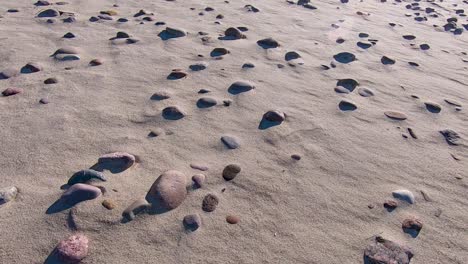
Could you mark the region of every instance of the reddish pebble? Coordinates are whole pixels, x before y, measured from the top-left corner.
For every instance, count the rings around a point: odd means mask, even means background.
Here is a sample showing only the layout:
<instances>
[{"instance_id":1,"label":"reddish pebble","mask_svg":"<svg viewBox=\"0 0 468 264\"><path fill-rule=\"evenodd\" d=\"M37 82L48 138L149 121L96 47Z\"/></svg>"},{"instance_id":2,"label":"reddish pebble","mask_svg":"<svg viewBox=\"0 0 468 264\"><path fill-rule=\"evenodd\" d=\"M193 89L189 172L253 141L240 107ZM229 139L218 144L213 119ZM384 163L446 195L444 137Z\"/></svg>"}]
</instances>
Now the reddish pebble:
<instances>
[{"instance_id":1,"label":"reddish pebble","mask_svg":"<svg viewBox=\"0 0 468 264\"><path fill-rule=\"evenodd\" d=\"M23 90L19 88L8 88L6 89L2 92L3 97L4 96L10 96L18 94L23 92Z\"/></svg>"},{"instance_id":2,"label":"reddish pebble","mask_svg":"<svg viewBox=\"0 0 468 264\"><path fill-rule=\"evenodd\" d=\"M58 258L65 263L78 263L88 255L88 243L89 241L87 237L81 234L72 235L72 236L62 241L57 245L56 250Z\"/></svg>"},{"instance_id":3,"label":"reddish pebble","mask_svg":"<svg viewBox=\"0 0 468 264\"><path fill-rule=\"evenodd\" d=\"M241 219L237 216L232 215L228 215L226 218L227 223L232 224L237 224L240 220Z\"/></svg>"}]
</instances>

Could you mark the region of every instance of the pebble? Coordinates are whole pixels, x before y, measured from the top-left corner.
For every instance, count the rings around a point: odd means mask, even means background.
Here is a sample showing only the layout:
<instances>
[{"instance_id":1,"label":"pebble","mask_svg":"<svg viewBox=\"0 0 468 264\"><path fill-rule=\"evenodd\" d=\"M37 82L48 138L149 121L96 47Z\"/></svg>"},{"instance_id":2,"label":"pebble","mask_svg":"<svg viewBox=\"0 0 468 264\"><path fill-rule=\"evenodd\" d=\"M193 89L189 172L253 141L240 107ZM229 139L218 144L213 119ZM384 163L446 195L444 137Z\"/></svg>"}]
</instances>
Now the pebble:
<instances>
[{"instance_id":1,"label":"pebble","mask_svg":"<svg viewBox=\"0 0 468 264\"><path fill-rule=\"evenodd\" d=\"M101 59L94 59L90 61L89 64L91 66L98 66L103 64L103 60Z\"/></svg>"},{"instance_id":2,"label":"pebble","mask_svg":"<svg viewBox=\"0 0 468 264\"><path fill-rule=\"evenodd\" d=\"M335 60L341 63L346 64L355 61L356 59L355 55L351 53L347 52L342 52L337 54L336 54L333 56Z\"/></svg>"},{"instance_id":3,"label":"pebble","mask_svg":"<svg viewBox=\"0 0 468 264\"><path fill-rule=\"evenodd\" d=\"M241 172L241 168L239 165L235 164L228 164L224 169L222 174L224 179L227 181L231 181L232 180Z\"/></svg>"},{"instance_id":4,"label":"pebble","mask_svg":"<svg viewBox=\"0 0 468 264\"><path fill-rule=\"evenodd\" d=\"M404 113L395 111L387 111L383 113L389 118L397 120L406 120L407 118L407 117Z\"/></svg>"},{"instance_id":5,"label":"pebble","mask_svg":"<svg viewBox=\"0 0 468 264\"><path fill-rule=\"evenodd\" d=\"M301 160L301 156L297 154L293 154L292 156L291 154L291 158L297 161Z\"/></svg>"},{"instance_id":6,"label":"pebble","mask_svg":"<svg viewBox=\"0 0 468 264\"><path fill-rule=\"evenodd\" d=\"M58 83L58 79L56 78L52 78L54 77L50 78L49 78L44 81L44 84L54 84Z\"/></svg>"},{"instance_id":7,"label":"pebble","mask_svg":"<svg viewBox=\"0 0 468 264\"><path fill-rule=\"evenodd\" d=\"M192 176L192 180L195 186L196 187L198 188L202 188L204 184L204 182L206 178L207 177L203 174L197 174Z\"/></svg>"},{"instance_id":8,"label":"pebble","mask_svg":"<svg viewBox=\"0 0 468 264\"><path fill-rule=\"evenodd\" d=\"M206 171L210 169L207 166L198 164L191 163L190 166L191 168L202 171Z\"/></svg>"},{"instance_id":9,"label":"pebble","mask_svg":"<svg viewBox=\"0 0 468 264\"><path fill-rule=\"evenodd\" d=\"M61 197L62 201L70 205L74 205L87 200L91 200L96 198L100 196L102 192L100 188L90 185L79 183L73 185L66 191L64 193Z\"/></svg>"},{"instance_id":10,"label":"pebble","mask_svg":"<svg viewBox=\"0 0 468 264\"><path fill-rule=\"evenodd\" d=\"M403 189L399 189L401 190L396 190L392 192L393 197L398 199L403 200L411 204L414 204L415 200L414 194L411 191Z\"/></svg>"},{"instance_id":11,"label":"pebble","mask_svg":"<svg viewBox=\"0 0 468 264\"><path fill-rule=\"evenodd\" d=\"M201 217L198 215L200 214L192 214L190 215L186 215L183 220L184 227L188 230L193 231L191 232L195 231L201 227L202 222L201 221Z\"/></svg>"},{"instance_id":12,"label":"pebble","mask_svg":"<svg viewBox=\"0 0 468 264\"><path fill-rule=\"evenodd\" d=\"M56 249L56 253L59 260L66 264L77 263L81 262L88 254L88 246L89 240L85 235L81 234L75 234L62 241L57 245Z\"/></svg>"},{"instance_id":13,"label":"pebble","mask_svg":"<svg viewBox=\"0 0 468 264\"><path fill-rule=\"evenodd\" d=\"M385 201L383 205L385 206L383 207L389 210L393 210L398 207L398 203L396 201L392 200L389 200Z\"/></svg>"},{"instance_id":14,"label":"pebble","mask_svg":"<svg viewBox=\"0 0 468 264\"><path fill-rule=\"evenodd\" d=\"M374 96L374 92L371 89L367 88L359 88L358 91L359 95L361 95L363 97L370 97Z\"/></svg>"},{"instance_id":15,"label":"pebble","mask_svg":"<svg viewBox=\"0 0 468 264\"><path fill-rule=\"evenodd\" d=\"M13 68L8 68L0 72L0 80L4 79L8 79L19 75L20 72L17 69Z\"/></svg>"},{"instance_id":16,"label":"pebble","mask_svg":"<svg viewBox=\"0 0 468 264\"><path fill-rule=\"evenodd\" d=\"M418 219L414 217L409 217L411 218L406 218L402 223L402 228L406 231L415 232L419 233L423 226L423 223Z\"/></svg>"},{"instance_id":17,"label":"pebble","mask_svg":"<svg viewBox=\"0 0 468 264\"><path fill-rule=\"evenodd\" d=\"M239 140L235 137L227 135L221 137L221 140L225 145L227 147L230 149L236 149L240 147L240 145Z\"/></svg>"},{"instance_id":18,"label":"pebble","mask_svg":"<svg viewBox=\"0 0 468 264\"><path fill-rule=\"evenodd\" d=\"M451 105L459 107L462 107L462 104L459 102L452 99L444 99L445 102Z\"/></svg>"},{"instance_id":19,"label":"pebble","mask_svg":"<svg viewBox=\"0 0 468 264\"><path fill-rule=\"evenodd\" d=\"M263 116L264 119L271 122L278 122L280 123L284 121L285 119L285 115L283 112L274 110L273 110L266 112Z\"/></svg>"},{"instance_id":20,"label":"pebble","mask_svg":"<svg viewBox=\"0 0 468 264\"><path fill-rule=\"evenodd\" d=\"M60 16L60 15L59 11L58 11L54 9L48 9L44 10L38 13L37 17L45 18L46 17L55 17Z\"/></svg>"},{"instance_id":21,"label":"pebble","mask_svg":"<svg viewBox=\"0 0 468 264\"><path fill-rule=\"evenodd\" d=\"M449 145L456 145L454 146L460 145L460 142L461 138L458 133L450 129L447 129L439 131L444 137Z\"/></svg>"},{"instance_id":22,"label":"pebble","mask_svg":"<svg viewBox=\"0 0 468 264\"><path fill-rule=\"evenodd\" d=\"M168 75L167 79L172 80L176 80L184 78L187 76L187 73L180 71L173 71Z\"/></svg>"},{"instance_id":23,"label":"pebble","mask_svg":"<svg viewBox=\"0 0 468 264\"><path fill-rule=\"evenodd\" d=\"M42 98L38 101L42 104L49 104L50 103L48 99L46 98Z\"/></svg>"},{"instance_id":24,"label":"pebble","mask_svg":"<svg viewBox=\"0 0 468 264\"><path fill-rule=\"evenodd\" d=\"M133 220L137 214L138 214L150 208L152 206L151 205L146 199L142 198L139 199L135 201L123 211L122 216L129 221Z\"/></svg>"},{"instance_id":25,"label":"pebble","mask_svg":"<svg viewBox=\"0 0 468 264\"><path fill-rule=\"evenodd\" d=\"M207 194L204 198L202 203L202 207L203 211L208 212L212 212L215 210L219 203L219 200L217 196L213 194Z\"/></svg>"},{"instance_id":26,"label":"pebble","mask_svg":"<svg viewBox=\"0 0 468 264\"><path fill-rule=\"evenodd\" d=\"M50 2L43 0L39 0L33 5L38 6L46 6L50 5Z\"/></svg>"},{"instance_id":27,"label":"pebble","mask_svg":"<svg viewBox=\"0 0 468 264\"><path fill-rule=\"evenodd\" d=\"M69 32L67 33L62 37L64 38L68 38L68 39L77 37L73 34L74 33Z\"/></svg>"},{"instance_id":28,"label":"pebble","mask_svg":"<svg viewBox=\"0 0 468 264\"><path fill-rule=\"evenodd\" d=\"M0 189L0 206L1 206L9 202L13 201L16 197L18 193L18 189L14 186L9 186L11 187L5 187Z\"/></svg>"},{"instance_id":29,"label":"pebble","mask_svg":"<svg viewBox=\"0 0 468 264\"><path fill-rule=\"evenodd\" d=\"M230 53L230 51L225 48L216 48L212 50L210 54L211 57L218 57L226 55Z\"/></svg>"},{"instance_id":30,"label":"pebble","mask_svg":"<svg viewBox=\"0 0 468 264\"><path fill-rule=\"evenodd\" d=\"M414 255L413 251L409 247L402 246L396 243L378 236L372 244L368 245L364 251L364 259L365 263L386 264L410 264L411 259Z\"/></svg>"},{"instance_id":31,"label":"pebble","mask_svg":"<svg viewBox=\"0 0 468 264\"><path fill-rule=\"evenodd\" d=\"M423 103L425 104L427 110L432 113L437 113L441 112L442 109L441 105L438 104L433 102L428 101Z\"/></svg>"},{"instance_id":32,"label":"pebble","mask_svg":"<svg viewBox=\"0 0 468 264\"><path fill-rule=\"evenodd\" d=\"M55 59L61 61L71 61L80 60L80 56L79 55L71 54L58 54L54 56Z\"/></svg>"},{"instance_id":33,"label":"pebble","mask_svg":"<svg viewBox=\"0 0 468 264\"><path fill-rule=\"evenodd\" d=\"M170 93L166 91L158 91L160 92L156 92L151 96L151 100L155 100L160 101L168 99L171 97L171 93Z\"/></svg>"},{"instance_id":34,"label":"pebble","mask_svg":"<svg viewBox=\"0 0 468 264\"><path fill-rule=\"evenodd\" d=\"M231 28L226 29L225 34L226 37L229 37L235 39L240 39L245 38L244 34L238 29L233 27L229 27Z\"/></svg>"},{"instance_id":35,"label":"pebble","mask_svg":"<svg viewBox=\"0 0 468 264\"><path fill-rule=\"evenodd\" d=\"M208 67L208 63L204 62L198 62L200 63L196 63L189 66L189 68L193 71L199 71L204 70Z\"/></svg>"},{"instance_id":36,"label":"pebble","mask_svg":"<svg viewBox=\"0 0 468 264\"><path fill-rule=\"evenodd\" d=\"M120 152L115 152L113 153L109 153L101 156L98 161L100 163L109 163L118 164L120 168L127 169L134 165L136 160L134 155L128 154L130 153Z\"/></svg>"},{"instance_id":37,"label":"pebble","mask_svg":"<svg viewBox=\"0 0 468 264\"><path fill-rule=\"evenodd\" d=\"M251 90L255 89L255 85L252 83L248 81L236 81L228 88L228 92L232 94L238 94L250 91Z\"/></svg>"},{"instance_id":38,"label":"pebble","mask_svg":"<svg viewBox=\"0 0 468 264\"><path fill-rule=\"evenodd\" d=\"M396 61L395 60L390 58L386 56L383 56L381 59L382 64L387 65L391 65L395 64Z\"/></svg>"},{"instance_id":39,"label":"pebble","mask_svg":"<svg viewBox=\"0 0 468 264\"><path fill-rule=\"evenodd\" d=\"M159 128L158 128L151 130L149 134L148 133L148 137L157 137L161 136L165 134L163 129Z\"/></svg>"},{"instance_id":40,"label":"pebble","mask_svg":"<svg viewBox=\"0 0 468 264\"><path fill-rule=\"evenodd\" d=\"M178 120L184 118L186 114L184 114L186 113L177 106L170 106L163 109L162 114L163 117L168 120Z\"/></svg>"},{"instance_id":41,"label":"pebble","mask_svg":"<svg viewBox=\"0 0 468 264\"><path fill-rule=\"evenodd\" d=\"M237 216L233 215L229 215L227 216L226 217L226 222L230 224L236 224L240 222L240 218Z\"/></svg>"},{"instance_id":42,"label":"pebble","mask_svg":"<svg viewBox=\"0 0 468 264\"><path fill-rule=\"evenodd\" d=\"M85 183L91 180L94 180L107 181L107 180L102 172L100 172L90 169L87 169L76 172L68 181L67 184L71 186L72 185L79 183Z\"/></svg>"},{"instance_id":43,"label":"pebble","mask_svg":"<svg viewBox=\"0 0 468 264\"><path fill-rule=\"evenodd\" d=\"M79 54L80 52L80 50L78 48L69 46L67 47L63 47L56 50L51 56L55 56L61 54Z\"/></svg>"},{"instance_id":44,"label":"pebble","mask_svg":"<svg viewBox=\"0 0 468 264\"><path fill-rule=\"evenodd\" d=\"M338 106L339 106L339 109L343 111L353 111L357 109L357 105L353 102L349 100L343 99L345 100L341 100Z\"/></svg>"},{"instance_id":45,"label":"pebble","mask_svg":"<svg viewBox=\"0 0 468 264\"><path fill-rule=\"evenodd\" d=\"M185 199L187 194L186 185L186 176L182 173L178 171L174 170L169 170L160 175L156 181L152 185L148 193L148 197L150 197L161 204L161 206L168 210L174 209L178 207Z\"/></svg>"},{"instance_id":46,"label":"pebble","mask_svg":"<svg viewBox=\"0 0 468 264\"><path fill-rule=\"evenodd\" d=\"M24 91L20 88L9 88L5 89L2 93L2 95L6 97L9 96L15 95L23 92Z\"/></svg>"},{"instance_id":47,"label":"pebble","mask_svg":"<svg viewBox=\"0 0 468 264\"><path fill-rule=\"evenodd\" d=\"M40 70L41 72L42 68L39 64L33 62L29 62L31 63L28 63L24 66L22 67L21 72L22 73L26 74L39 72Z\"/></svg>"},{"instance_id":48,"label":"pebble","mask_svg":"<svg viewBox=\"0 0 468 264\"><path fill-rule=\"evenodd\" d=\"M257 43L258 45L265 49L276 48L280 46L278 42L272 38L267 38L257 41Z\"/></svg>"},{"instance_id":49,"label":"pebble","mask_svg":"<svg viewBox=\"0 0 468 264\"><path fill-rule=\"evenodd\" d=\"M111 210L115 208L116 207L114 202L111 200L107 200L107 199L102 202L103 207L104 207L109 210Z\"/></svg>"},{"instance_id":50,"label":"pebble","mask_svg":"<svg viewBox=\"0 0 468 264\"><path fill-rule=\"evenodd\" d=\"M242 66L243 69L250 68L255 68L255 65L253 63L247 62L248 63L244 63Z\"/></svg>"},{"instance_id":51,"label":"pebble","mask_svg":"<svg viewBox=\"0 0 468 264\"><path fill-rule=\"evenodd\" d=\"M208 108L217 105L217 100L215 98L209 97L201 97L197 102L197 106L200 108Z\"/></svg>"},{"instance_id":52,"label":"pebble","mask_svg":"<svg viewBox=\"0 0 468 264\"><path fill-rule=\"evenodd\" d=\"M185 30L184 29L171 27L166 27L165 32L175 38L181 37L185 37L187 34Z\"/></svg>"}]
</instances>

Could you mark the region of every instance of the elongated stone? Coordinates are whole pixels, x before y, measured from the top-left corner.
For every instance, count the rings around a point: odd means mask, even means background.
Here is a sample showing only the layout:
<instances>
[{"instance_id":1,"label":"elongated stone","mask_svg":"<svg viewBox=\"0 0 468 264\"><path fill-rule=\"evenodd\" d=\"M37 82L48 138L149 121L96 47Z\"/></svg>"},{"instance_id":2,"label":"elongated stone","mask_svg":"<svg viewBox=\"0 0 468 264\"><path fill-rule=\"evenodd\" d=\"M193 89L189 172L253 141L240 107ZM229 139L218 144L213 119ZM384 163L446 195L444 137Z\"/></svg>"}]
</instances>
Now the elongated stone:
<instances>
[{"instance_id":1,"label":"elongated stone","mask_svg":"<svg viewBox=\"0 0 468 264\"><path fill-rule=\"evenodd\" d=\"M150 197L152 201L157 202L165 209L170 210L177 208L185 199L187 194L186 185L186 176L182 173L178 171L174 170L169 170L160 175L151 187L148 193L147 197Z\"/></svg>"},{"instance_id":2,"label":"elongated stone","mask_svg":"<svg viewBox=\"0 0 468 264\"><path fill-rule=\"evenodd\" d=\"M87 169L76 172L68 181L67 184L69 185L73 185L79 183L85 183L93 179L94 179L102 181L106 181L106 179L103 173L90 169Z\"/></svg>"}]
</instances>

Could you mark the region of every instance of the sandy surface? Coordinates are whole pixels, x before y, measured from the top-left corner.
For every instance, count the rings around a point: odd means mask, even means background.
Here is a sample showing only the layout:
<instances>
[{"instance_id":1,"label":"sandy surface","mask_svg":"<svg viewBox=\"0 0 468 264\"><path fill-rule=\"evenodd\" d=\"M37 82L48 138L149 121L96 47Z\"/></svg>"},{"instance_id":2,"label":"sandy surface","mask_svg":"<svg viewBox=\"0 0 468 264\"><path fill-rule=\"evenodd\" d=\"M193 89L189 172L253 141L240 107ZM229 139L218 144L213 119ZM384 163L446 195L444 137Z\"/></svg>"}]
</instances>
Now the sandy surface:
<instances>
[{"instance_id":1,"label":"sandy surface","mask_svg":"<svg viewBox=\"0 0 468 264\"><path fill-rule=\"evenodd\" d=\"M376 234L414 249L413 263L468 263L468 164L466 107L468 103L468 33L457 34L443 29L447 18L458 17L457 27L468 24L467 19L454 11L461 8L468 14L467 1L419 2L420 11L404 8L409 2L351 1L345 4L337 0L313 1L314 10L280 0L223 1L181 0L103 1L75 0L66 5L34 6L34 1L19 0L0 2L0 71L12 67L18 70L30 61L40 64L42 71L0 80L0 91L13 87L23 89L22 93L0 98L0 188L15 186L20 190L16 198L0 207L0 263L52 263L49 256L58 242L78 231L89 238L89 254L82 263L363 263L363 251ZM96 199L80 203L70 209L47 214L48 209L64 193L61 188L75 172L92 167L101 155L116 151L127 152L137 156L138 164L120 173L104 172L108 180L97 184L106 188L107 192ZM161 215L140 214L131 222L121 223L123 210L135 200L144 197L157 177L166 170L178 170L189 178L198 172L207 175L203 188L189 191L182 205ZM390 213L382 206L398 188L413 191L416 201L412 205L398 200L399 207ZM48 8L75 13L76 22L65 24L58 16L53 24L34 16ZM285 122L267 128L259 127L263 114L270 109L286 113ZM51 56L57 49L68 46L79 48L80 61L58 61ZM402 221L412 215L425 224L416 238L402 231ZM228 27L246 26L245 40L218 40ZM202 226L194 232L185 231L182 221L185 215L197 213L201 216ZM255 83L255 89L236 95L227 92L230 85L239 79ZM334 92L338 79L355 79L360 85L349 94ZM186 29L186 37L162 40L158 35L166 26ZM165 107L176 105L186 113L181 120L165 120L160 113ZM240 164L242 171L233 181L225 181L222 176L223 167L232 163ZM202 200L209 192L219 198L219 206L212 212L202 211ZM140 42L128 44L108 40L122 30ZM451 129L459 134L458 145L449 145L439 130ZM300 54L305 64L290 66L284 58L289 50ZM241 147L229 150L219 139L226 134L237 138ZM102 10L117 10L112 20L88 21ZM281 46L264 50L256 41L272 36ZM341 52L351 52L358 60L340 64L333 56ZM211 96L219 104L209 108L197 108L197 99ZM387 110L405 113L407 119L399 122L384 115ZM178 80L166 79L173 69L182 69L188 77ZM220 46L231 51L220 59L212 58L209 53ZM340 100L352 101L358 108L353 111L341 111ZM140 24L144 16L132 17L141 9L153 14L153 20ZM169 99L159 101L150 99L154 93L163 91L170 93ZM191 71L188 66L203 61L209 64L204 71ZM429 112L424 102L435 102L442 108L439 113ZM105 199L112 200L117 207L109 211L100 204ZM375 96L365 97L358 94L358 88L370 88ZM226 223L226 215L240 216L240 222L234 225ZM368 49L357 47L356 42L378 40ZM203 172L190 168L190 164L206 165L210 170ZM382 55L397 61L392 65L381 64ZM87 64L95 58L102 59L103 65L92 67ZM424 11L426 7L434 8L439 17L432 17ZM249 12L243 7L248 4L254 5L260 12ZM163 130L163 135L148 138L150 131ZM59 79L57 84L43 84L50 76ZM206 32L211 39L202 42L199 31ZM70 31L77 36L69 40L61 37ZM447 104L445 99L458 101L463 107ZM242 64L252 62L256 68L243 69ZM414 21L417 12L428 21ZM430 44L430 50L420 50L420 44ZM411 137L406 128L412 128L418 139ZM415 40L405 40L402 35L415 35ZM121 17L129 18L127 23L116 22ZM41 98L48 98L49 104L38 103ZM302 156L298 162L290 157L294 154ZM199 89L209 89L210 93L198 94ZM233 100L229 106L223 106L223 100ZM358 33L368 33L368 37L360 38ZM416 62L420 67L410 66L407 62ZM346 40L341 45L335 41L339 38ZM14 7L20 12L6 12ZM154 25L161 20L167 25ZM70 226L71 216L76 227ZM210 6L215 11L203 11Z\"/></svg>"}]
</instances>

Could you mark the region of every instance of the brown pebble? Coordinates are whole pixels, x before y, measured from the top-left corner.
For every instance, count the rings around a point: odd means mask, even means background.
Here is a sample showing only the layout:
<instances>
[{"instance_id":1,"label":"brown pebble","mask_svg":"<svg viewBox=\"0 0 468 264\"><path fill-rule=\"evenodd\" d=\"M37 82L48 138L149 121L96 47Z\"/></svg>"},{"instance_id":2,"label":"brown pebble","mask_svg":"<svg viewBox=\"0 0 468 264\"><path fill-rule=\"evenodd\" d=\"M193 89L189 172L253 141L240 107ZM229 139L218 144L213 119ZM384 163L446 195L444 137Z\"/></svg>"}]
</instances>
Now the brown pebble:
<instances>
[{"instance_id":1,"label":"brown pebble","mask_svg":"<svg viewBox=\"0 0 468 264\"><path fill-rule=\"evenodd\" d=\"M388 200L384 202L384 207L389 210L393 210L398 207L398 203L396 201L392 200Z\"/></svg>"},{"instance_id":2,"label":"brown pebble","mask_svg":"<svg viewBox=\"0 0 468 264\"><path fill-rule=\"evenodd\" d=\"M90 61L89 65L92 66L98 66L103 64L103 61L100 59L94 59Z\"/></svg>"},{"instance_id":3,"label":"brown pebble","mask_svg":"<svg viewBox=\"0 0 468 264\"><path fill-rule=\"evenodd\" d=\"M422 229L423 225L421 221L418 219L414 217L410 217L412 218L408 218L403 221L402 226L403 229L409 229L414 230L418 232Z\"/></svg>"},{"instance_id":4,"label":"brown pebble","mask_svg":"<svg viewBox=\"0 0 468 264\"><path fill-rule=\"evenodd\" d=\"M235 164L231 164L227 166L226 166L224 170L223 171L223 178L227 181L233 180L241 171L241 169L239 165Z\"/></svg>"},{"instance_id":5,"label":"brown pebble","mask_svg":"<svg viewBox=\"0 0 468 264\"><path fill-rule=\"evenodd\" d=\"M226 216L226 219L227 223L232 224L237 224L240 220L241 219L237 216L233 215L230 215Z\"/></svg>"},{"instance_id":6,"label":"brown pebble","mask_svg":"<svg viewBox=\"0 0 468 264\"><path fill-rule=\"evenodd\" d=\"M15 95L23 92L24 91L20 88L9 88L5 89L2 93L2 95L6 97L9 96Z\"/></svg>"},{"instance_id":7,"label":"brown pebble","mask_svg":"<svg viewBox=\"0 0 468 264\"><path fill-rule=\"evenodd\" d=\"M217 196L213 194L207 194L203 200L202 205L202 209L206 212L213 212L216 208L219 203L219 200Z\"/></svg>"},{"instance_id":8,"label":"brown pebble","mask_svg":"<svg viewBox=\"0 0 468 264\"><path fill-rule=\"evenodd\" d=\"M291 158L298 161L301 160L301 156L297 154L293 154L292 156L291 154Z\"/></svg>"},{"instance_id":9,"label":"brown pebble","mask_svg":"<svg viewBox=\"0 0 468 264\"><path fill-rule=\"evenodd\" d=\"M206 177L204 174L197 174L192 176L192 180L194 184L194 186L198 188L202 188L204 184Z\"/></svg>"},{"instance_id":10,"label":"brown pebble","mask_svg":"<svg viewBox=\"0 0 468 264\"><path fill-rule=\"evenodd\" d=\"M115 208L115 205L113 201L109 200L104 200L102 203L102 204L106 209L111 210Z\"/></svg>"}]
</instances>

